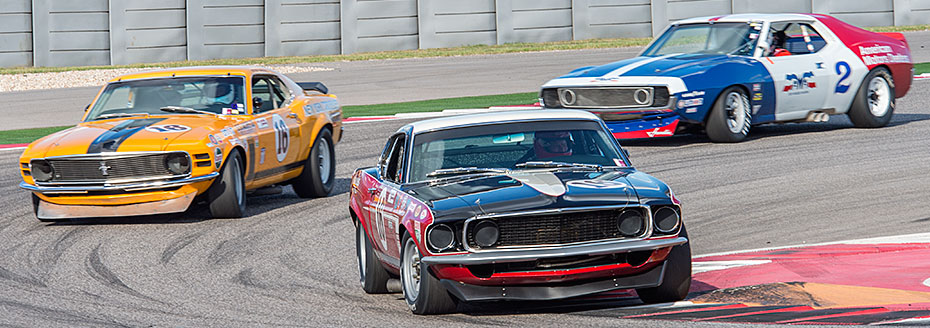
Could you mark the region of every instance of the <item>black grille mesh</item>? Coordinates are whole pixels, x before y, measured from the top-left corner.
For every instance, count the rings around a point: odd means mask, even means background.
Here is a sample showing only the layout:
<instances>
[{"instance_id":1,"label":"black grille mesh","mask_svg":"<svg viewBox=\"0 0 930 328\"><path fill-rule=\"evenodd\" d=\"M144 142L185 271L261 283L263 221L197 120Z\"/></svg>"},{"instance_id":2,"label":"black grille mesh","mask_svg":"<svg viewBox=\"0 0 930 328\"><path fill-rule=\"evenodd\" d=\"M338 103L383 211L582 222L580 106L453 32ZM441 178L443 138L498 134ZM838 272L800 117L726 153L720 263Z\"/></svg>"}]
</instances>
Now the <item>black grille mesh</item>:
<instances>
[{"instance_id":1,"label":"black grille mesh","mask_svg":"<svg viewBox=\"0 0 930 328\"><path fill-rule=\"evenodd\" d=\"M562 244L620 238L622 237L618 230L617 220L621 212L625 210L642 211L638 208L607 210L547 215L490 218L497 223L500 230L499 242L494 247ZM474 221L469 223L468 242L470 247L479 248L474 241L473 228L478 221Z\"/></svg>"},{"instance_id":2,"label":"black grille mesh","mask_svg":"<svg viewBox=\"0 0 930 328\"><path fill-rule=\"evenodd\" d=\"M111 180L160 177L165 176L175 176L165 167L165 154L142 155L131 157L117 158L59 159L52 159L48 160L54 171L54 176L50 182L103 182ZM103 175L102 166L106 166L107 176Z\"/></svg>"}]
</instances>

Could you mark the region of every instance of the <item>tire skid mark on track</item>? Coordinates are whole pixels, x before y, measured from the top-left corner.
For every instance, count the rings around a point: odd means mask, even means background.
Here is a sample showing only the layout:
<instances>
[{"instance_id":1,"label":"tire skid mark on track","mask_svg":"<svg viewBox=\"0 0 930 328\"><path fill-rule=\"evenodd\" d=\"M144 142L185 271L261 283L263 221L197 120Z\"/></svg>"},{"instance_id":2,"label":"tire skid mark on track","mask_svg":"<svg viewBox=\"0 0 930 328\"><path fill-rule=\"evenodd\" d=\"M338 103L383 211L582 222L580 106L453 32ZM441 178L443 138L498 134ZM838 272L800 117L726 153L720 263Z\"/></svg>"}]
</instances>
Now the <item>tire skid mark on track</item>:
<instances>
[{"instance_id":1,"label":"tire skid mark on track","mask_svg":"<svg viewBox=\"0 0 930 328\"><path fill-rule=\"evenodd\" d=\"M115 322L114 320L107 320L97 317L76 315L71 312L49 307L42 307L25 303L7 300L0 300L0 308L10 308L11 310L3 312L10 314L18 314L31 316L35 319L40 319L51 320L61 325L87 325L101 327L127 327L128 325Z\"/></svg>"},{"instance_id":2,"label":"tire skid mark on track","mask_svg":"<svg viewBox=\"0 0 930 328\"><path fill-rule=\"evenodd\" d=\"M103 263L100 254L100 247L103 245L97 245L89 255L86 262L86 271L91 277L104 285L119 292L149 301L165 304L164 302L142 294L127 285L113 272Z\"/></svg>"},{"instance_id":3,"label":"tire skid mark on track","mask_svg":"<svg viewBox=\"0 0 930 328\"><path fill-rule=\"evenodd\" d=\"M172 241L164 250L161 255L160 260L161 264L168 264L177 253L191 244L199 238L203 236L204 232L195 232L183 236Z\"/></svg>"}]
</instances>

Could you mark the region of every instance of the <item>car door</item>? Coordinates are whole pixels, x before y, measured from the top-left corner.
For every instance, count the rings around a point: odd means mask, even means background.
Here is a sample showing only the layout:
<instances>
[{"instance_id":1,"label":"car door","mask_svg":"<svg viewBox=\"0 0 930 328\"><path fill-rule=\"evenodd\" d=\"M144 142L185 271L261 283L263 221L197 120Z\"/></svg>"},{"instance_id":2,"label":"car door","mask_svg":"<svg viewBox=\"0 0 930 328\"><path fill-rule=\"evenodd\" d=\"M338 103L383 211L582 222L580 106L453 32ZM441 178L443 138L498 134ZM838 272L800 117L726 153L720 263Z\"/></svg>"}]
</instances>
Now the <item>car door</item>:
<instances>
[{"instance_id":1,"label":"car door","mask_svg":"<svg viewBox=\"0 0 930 328\"><path fill-rule=\"evenodd\" d=\"M290 170L295 169L303 163L297 161L300 147L300 117L295 113L291 111L288 105L293 98L289 92L277 78L272 75L256 74L251 80L253 113L258 130L259 145L257 151L258 162L255 177L257 179L271 178Z\"/></svg>"},{"instance_id":2,"label":"car door","mask_svg":"<svg viewBox=\"0 0 930 328\"><path fill-rule=\"evenodd\" d=\"M407 139L405 133L399 133L391 138L390 146L385 148L383 159L379 164L378 172L381 182L375 198L377 213L376 211L372 226L376 229L376 237L379 241L383 254L399 261L400 241L397 232L401 217L403 213L406 196L400 188L404 178L403 174L406 164L406 143Z\"/></svg>"},{"instance_id":3,"label":"car door","mask_svg":"<svg viewBox=\"0 0 930 328\"><path fill-rule=\"evenodd\" d=\"M776 120L782 121L787 120L802 119L806 117L808 112L822 108L828 95L828 86L831 79L826 60L819 51L826 44L816 31L807 22L776 22L770 24L768 31L769 49L764 53L760 61L770 72L775 85L776 97Z\"/></svg>"}]
</instances>

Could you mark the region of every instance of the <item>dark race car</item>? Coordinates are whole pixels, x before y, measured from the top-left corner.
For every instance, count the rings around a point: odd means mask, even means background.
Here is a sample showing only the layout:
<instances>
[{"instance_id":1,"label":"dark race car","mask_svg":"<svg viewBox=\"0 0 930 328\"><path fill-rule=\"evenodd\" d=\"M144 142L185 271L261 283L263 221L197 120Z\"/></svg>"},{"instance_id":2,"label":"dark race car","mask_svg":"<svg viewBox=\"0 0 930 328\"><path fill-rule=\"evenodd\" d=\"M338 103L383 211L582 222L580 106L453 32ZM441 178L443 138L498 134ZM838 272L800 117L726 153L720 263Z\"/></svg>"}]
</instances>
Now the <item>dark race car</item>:
<instances>
[{"instance_id":1,"label":"dark race car","mask_svg":"<svg viewBox=\"0 0 930 328\"><path fill-rule=\"evenodd\" d=\"M367 293L386 293L388 280L397 276L410 309L419 315L454 311L458 302L497 300L557 300L618 289L634 288L645 303L676 301L686 297L690 284L691 262L690 245L681 219L679 202L665 183L632 167L627 157L600 119L589 112L568 110L491 113L429 120L405 125L389 138L377 166L357 170L351 181L350 212L357 229L356 242L361 285Z\"/></svg>"}]
</instances>

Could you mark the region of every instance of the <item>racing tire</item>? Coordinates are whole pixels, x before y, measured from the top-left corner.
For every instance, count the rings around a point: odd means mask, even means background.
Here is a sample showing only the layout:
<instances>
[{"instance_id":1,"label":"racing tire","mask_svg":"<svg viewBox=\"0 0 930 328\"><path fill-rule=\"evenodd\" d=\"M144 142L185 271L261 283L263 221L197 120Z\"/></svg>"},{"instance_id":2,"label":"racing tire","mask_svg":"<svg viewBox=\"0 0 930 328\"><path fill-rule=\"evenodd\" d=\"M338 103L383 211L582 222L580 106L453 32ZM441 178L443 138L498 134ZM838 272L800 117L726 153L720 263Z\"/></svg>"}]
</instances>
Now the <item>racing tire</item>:
<instances>
[{"instance_id":1,"label":"racing tire","mask_svg":"<svg viewBox=\"0 0 930 328\"><path fill-rule=\"evenodd\" d=\"M327 129L322 129L318 135L315 141L308 157L305 162L302 173L293 181L292 185L295 192L300 198L314 198L327 196L332 192L335 178L335 153L332 140L332 133Z\"/></svg>"},{"instance_id":2,"label":"racing tire","mask_svg":"<svg viewBox=\"0 0 930 328\"><path fill-rule=\"evenodd\" d=\"M414 314L422 315L450 313L455 311L457 307L456 300L445 288L441 286L440 281L431 273L427 264L420 261L421 255L415 243L409 233L405 232L402 240L400 278L404 297L409 307Z\"/></svg>"},{"instance_id":3,"label":"racing tire","mask_svg":"<svg viewBox=\"0 0 930 328\"><path fill-rule=\"evenodd\" d=\"M707 121L706 128L707 135L711 141L715 142L728 143L739 142L744 140L748 134L752 120L751 106L747 95L739 86L732 86L725 89L720 95L713 106Z\"/></svg>"},{"instance_id":4,"label":"racing tire","mask_svg":"<svg viewBox=\"0 0 930 328\"><path fill-rule=\"evenodd\" d=\"M691 275L692 269L691 262L691 257L690 240L683 244L673 247L666 261L662 283L656 287L650 288L636 289L639 298L646 304L673 302L684 300L687 296L691 285ZM687 238L688 236L684 226L682 226L679 236Z\"/></svg>"},{"instance_id":5,"label":"racing tire","mask_svg":"<svg viewBox=\"0 0 930 328\"><path fill-rule=\"evenodd\" d=\"M363 290L369 294L378 294L389 293L387 286L387 282L390 277L379 261L374 252L371 243L361 222L356 222L356 243L357 257L359 269L360 281Z\"/></svg>"},{"instance_id":6,"label":"racing tire","mask_svg":"<svg viewBox=\"0 0 930 328\"><path fill-rule=\"evenodd\" d=\"M860 128L874 128L886 126L890 122L895 106L895 94L893 77L887 69L880 67L872 70L865 77L851 105L847 115L855 127Z\"/></svg>"},{"instance_id":7,"label":"racing tire","mask_svg":"<svg viewBox=\"0 0 930 328\"><path fill-rule=\"evenodd\" d=\"M211 216L215 218L240 218L244 216L246 205L246 193L243 173L242 162L238 151L231 151L222 168L220 175L207 192L210 212Z\"/></svg>"}]
</instances>

